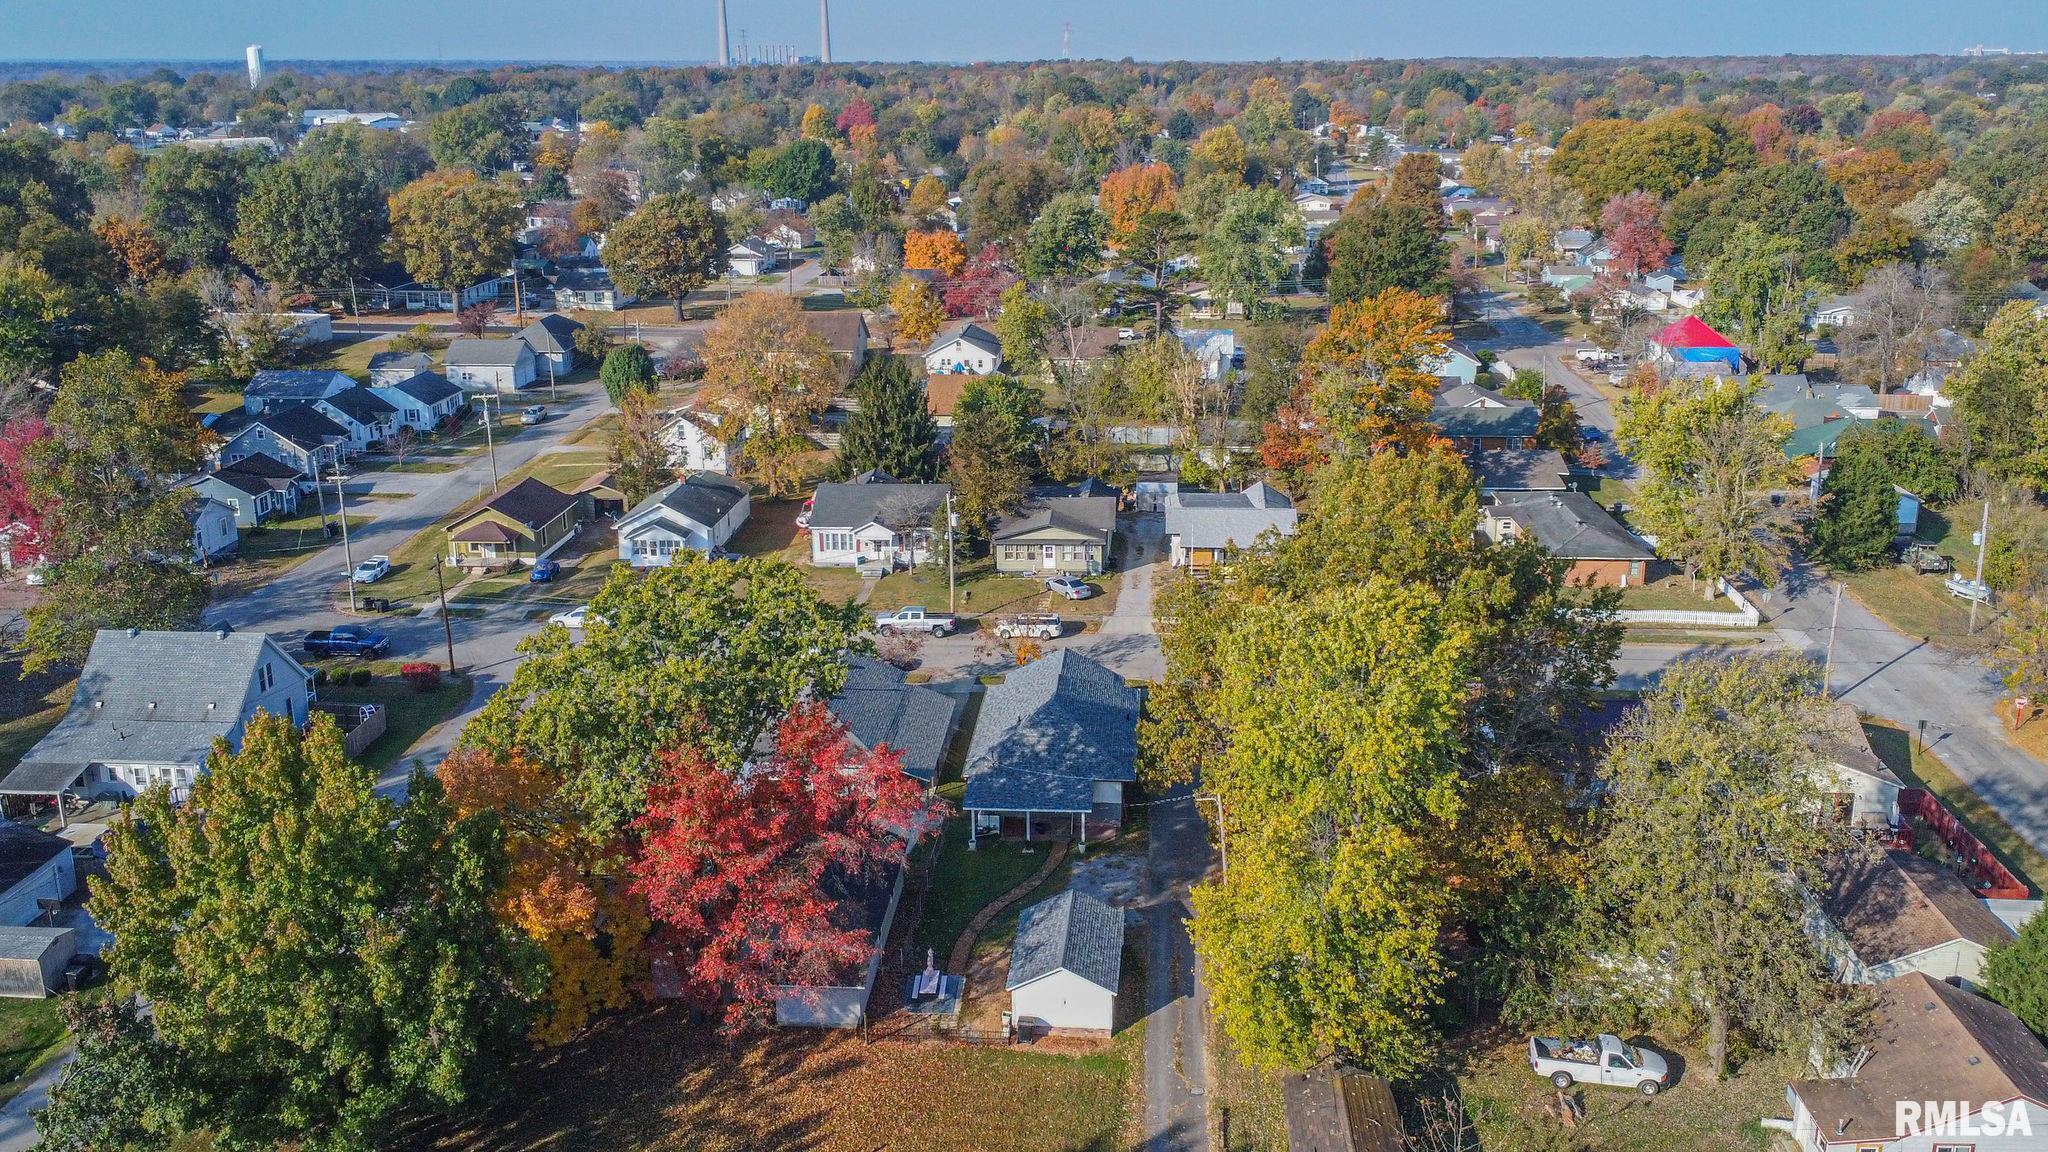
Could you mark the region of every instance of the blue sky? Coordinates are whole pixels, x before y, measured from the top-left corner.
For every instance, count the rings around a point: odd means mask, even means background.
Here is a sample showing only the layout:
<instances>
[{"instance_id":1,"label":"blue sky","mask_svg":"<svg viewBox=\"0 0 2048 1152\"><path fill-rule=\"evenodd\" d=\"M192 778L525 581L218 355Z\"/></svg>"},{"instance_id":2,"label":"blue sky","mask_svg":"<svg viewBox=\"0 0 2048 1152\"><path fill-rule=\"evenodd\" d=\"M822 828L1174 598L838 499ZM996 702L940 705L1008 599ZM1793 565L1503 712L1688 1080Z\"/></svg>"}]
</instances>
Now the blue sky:
<instances>
[{"instance_id":1,"label":"blue sky","mask_svg":"<svg viewBox=\"0 0 2048 1152\"><path fill-rule=\"evenodd\" d=\"M1043 59L1058 55L1062 21L1072 21L1075 56L1207 59L1335 58L1464 55L1592 55L1865 52L1953 52L1973 44L2048 50L2048 2L2027 0L1710 0L1682 7L1620 0L1119 0L833 0L836 59ZM278 0L11 0L0 36L0 58L230 60L248 43L260 41L271 59L416 59L681 60L709 58L716 50L712 0L464 0L352 0L323 4ZM816 0L728 0L733 39L745 28L750 44L785 43L816 52Z\"/></svg>"}]
</instances>

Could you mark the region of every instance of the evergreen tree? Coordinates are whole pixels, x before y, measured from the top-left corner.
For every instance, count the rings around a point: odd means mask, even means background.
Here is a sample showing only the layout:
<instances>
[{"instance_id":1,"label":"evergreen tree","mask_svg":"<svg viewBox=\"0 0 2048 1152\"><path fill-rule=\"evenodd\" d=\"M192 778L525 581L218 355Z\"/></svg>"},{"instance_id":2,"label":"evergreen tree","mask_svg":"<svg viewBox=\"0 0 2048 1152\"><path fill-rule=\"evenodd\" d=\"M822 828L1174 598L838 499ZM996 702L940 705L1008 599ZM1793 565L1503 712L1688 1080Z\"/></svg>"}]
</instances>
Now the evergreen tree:
<instances>
[{"instance_id":1,"label":"evergreen tree","mask_svg":"<svg viewBox=\"0 0 2048 1152\"><path fill-rule=\"evenodd\" d=\"M652 360L645 346L637 343L626 343L613 348L606 354L600 372L600 381L614 406L622 408L629 392L653 392L654 368Z\"/></svg>"},{"instance_id":2,"label":"evergreen tree","mask_svg":"<svg viewBox=\"0 0 2048 1152\"><path fill-rule=\"evenodd\" d=\"M1835 567L1851 570L1867 569L1882 563L1896 534L1898 497L1895 490L1894 470L1885 457L1882 433L1875 426L1850 429L1838 442L1838 453L1822 486L1812 534L1815 555Z\"/></svg>"},{"instance_id":3,"label":"evergreen tree","mask_svg":"<svg viewBox=\"0 0 2048 1152\"><path fill-rule=\"evenodd\" d=\"M848 476L877 468L901 480L930 481L936 474L937 423L927 408L921 383L913 376L906 358L883 356L868 359L853 387L860 408L845 424L839 451L839 469Z\"/></svg>"},{"instance_id":4,"label":"evergreen tree","mask_svg":"<svg viewBox=\"0 0 2048 1152\"><path fill-rule=\"evenodd\" d=\"M2017 939L1993 950L1984 973L1984 992L2012 1012L2037 1034L2048 1035L2048 917L2035 916L2027 922Z\"/></svg>"}]
</instances>

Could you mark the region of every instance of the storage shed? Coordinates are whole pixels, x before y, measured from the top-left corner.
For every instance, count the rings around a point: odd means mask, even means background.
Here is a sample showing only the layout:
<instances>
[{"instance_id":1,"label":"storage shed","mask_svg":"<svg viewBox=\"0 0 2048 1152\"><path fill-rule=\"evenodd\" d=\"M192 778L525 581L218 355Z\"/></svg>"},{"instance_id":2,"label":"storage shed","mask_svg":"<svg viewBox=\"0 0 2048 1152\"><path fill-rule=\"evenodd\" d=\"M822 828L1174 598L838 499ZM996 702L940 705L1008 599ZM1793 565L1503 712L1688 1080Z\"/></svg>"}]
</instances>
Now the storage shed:
<instances>
[{"instance_id":1,"label":"storage shed","mask_svg":"<svg viewBox=\"0 0 2048 1152\"><path fill-rule=\"evenodd\" d=\"M76 933L71 928L0 927L0 997L25 998L44 998L63 989L65 967L76 954Z\"/></svg>"},{"instance_id":2,"label":"storage shed","mask_svg":"<svg viewBox=\"0 0 2048 1152\"><path fill-rule=\"evenodd\" d=\"M1113 1031L1123 940L1123 913L1099 899L1071 890L1024 910L1015 933L1006 989L1011 995L1013 1016L1019 1029L1107 1033Z\"/></svg>"},{"instance_id":3,"label":"storage shed","mask_svg":"<svg viewBox=\"0 0 2048 1152\"><path fill-rule=\"evenodd\" d=\"M39 900L64 900L77 889L72 844L64 838L9 821L0 821L0 926L29 925L44 915Z\"/></svg>"}]
</instances>

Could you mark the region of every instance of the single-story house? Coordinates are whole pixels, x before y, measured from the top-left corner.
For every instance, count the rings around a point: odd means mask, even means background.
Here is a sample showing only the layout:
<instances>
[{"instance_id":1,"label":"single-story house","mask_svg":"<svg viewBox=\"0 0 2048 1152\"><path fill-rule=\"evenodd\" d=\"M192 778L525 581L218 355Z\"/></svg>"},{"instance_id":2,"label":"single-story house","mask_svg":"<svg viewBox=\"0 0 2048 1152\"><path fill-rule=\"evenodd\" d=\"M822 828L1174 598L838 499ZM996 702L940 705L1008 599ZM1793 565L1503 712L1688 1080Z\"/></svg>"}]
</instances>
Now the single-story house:
<instances>
[{"instance_id":1,"label":"single-story house","mask_svg":"<svg viewBox=\"0 0 2048 1152\"><path fill-rule=\"evenodd\" d=\"M1161 504L1165 514L1164 533L1170 547L1170 566L1204 572L1227 563L1232 554L1254 547L1269 531L1283 537L1294 535L1298 515L1291 498L1261 481L1235 494L1177 490L1162 497Z\"/></svg>"},{"instance_id":2,"label":"single-story house","mask_svg":"<svg viewBox=\"0 0 2048 1152\"><path fill-rule=\"evenodd\" d=\"M1485 364L1476 356L1454 345L1447 348L1443 354L1432 358L1421 365L1422 369L1442 380L1453 378L1465 385L1476 385L1479 378L1486 370Z\"/></svg>"},{"instance_id":3,"label":"single-story house","mask_svg":"<svg viewBox=\"0 0 2048 1152\"><path fill-rule=\"evenodd\" d=\"M11 927L28 926L44 918L41 900L63 901L78 889L72 845L68 839L9 820L0 820L0 924Z\"/></svg>"},{"instance_id":4,"label":"single-story house","mask_svg":"<svg viewBox=\"0 0 2048 1152\"><path fill-rule=\"evenodd\" d=\"M990 537L997 572L1036 575L1098 575L1107 570L1111 560L1118 502L1114 496L1070 496L1036 500L1015 515L1003 517L996 525Z\"/></svg>"},{"instance_id":5,"label":"single-story house","mask_svg":"<svg viewBox=\"0 0 2048 1152\"><path fill-rule=\"evenodd\" d=\"M1560 453L1550 448L1513 448L1472 454L1467 461L1483 495L1506 492L1565 491L1571 486L1565 481L1570 469Z\"/></svg>"},{"instance_id":6,"label":"single-story house","mask_svg":"<svg viewBox=\"0 0 2048 1152\"><path fill-rule=\"evenodd\" d=\"M348 431L306 403L297 403L280 407L257 416L231 412L221 417L211 428L222 440L212 457L216 466L226 466L258 455L267 456L314 480L330 471L340 460L349 441Z\"/></svg>"},{"instance_id":7,"label":"single-story house","mask_svg":"<svg viewBox=\"0 0 2048 1152\"><path fill-rule=\"evenodd\" d=\"M1410 1146L1395 1096L1389 1082L1346 1066L1325 1063L1307 1071L1283 1073L1282 1088L1288 1135L1288 1152L1409 1152Z\"/></svg>"},{"instance_id":8,"label":"single-story house","mask_svg":"<svg viewBox=\"0 0 2048 1152\"><path fill-rule=\"evenodd\" d=\"M999 371L1002 366L1001 340L992 331L973 321L957 320L944 325L934 336L923 356L927 376L954 374L988 375Z\"/></svg>"},{"instance_id":9,"label":"single-story house","mask_svg":"<svg viewBox=\"0 0 2048 1152\"><path fill-rule=\"evenodd\" d=\"M706 554L723 546L750 515L750 491L745 484L711 473L695 473L651 493L617 522L618 557L637 568L668 566L679 552Z\"/></svg>"},{"instance_id":10,"label":"single-story house","mask_svg":"<svg viewBox=\"0 0 2048 1152\"><path fill-rule=\"evenodd\" d=\"M182 482L202 499L218 502L231 510L238 529L258 527L267 520L296 513L304 481L297 470L268 456L257 454L211 472L198 473Z\"/></svg>"},{"instance_id":11,"label":"single-story house","mask_svg":"<svg viewBox=\"0 0 2048 1152\"><path fill-rule=\"evenodd\" d=\"M311 402L314 408L344 428L349 436L349 450L356 453L366 450L370 445L380 443L396 430L399 423L397 406L377 394L373 389L358 385Z\"/></svg>"},{"instance_id":12,"label":"single-story house","mask_svg":"<svg viewBox=\"0 0 2048 1152\"><path fill-rule=\"evenodd\" d=\"M1107 362L1119 353L1124 344L1116 328L1084 326L1056 335L1047 341L1045 351L1048 359L1057 367L1070 372L1079 372Z\"/></svg>"},{"instance_id":13,"label":"single-story house","mask_svg":"<svg viewBox=\"0 0 2048 1152\"><path fill-rule=\"evenodd\" d=\"M583 257L570 257L557 262L553 285L555 307L566 311L573 310L611 312L631 305L638 298L616 286L609 272L599 261Z\"/></svg>"},{"instance_id":14,"label":"single-story house","mask_svg":"<svg viewBox=\"0 0 2048 1152\"><path fill-rule=\"evenodd\" d=\"M455 293L447 289L423 284L405 275L402 269L393 267L375 272L366 277L371 286L361 297L361 307L371 311L455 311L478 303L499 300L510 284L510 278L505 276L486 278Z\"/></svg>"},{"instance_id":15,"label":"single-story house","mask_svg":"<svg viewBox=\"0 0 2048 1152\"><path fill-rule=\"evenodd\" d=\"M750 236L733 243L727 253L729 267L734 275L748 277L760 276L778 267L779 255L775 247L765 241Z\"/></svg>"},{"instance_id":16,"label":"single-story house","mask_svg":"<svg viewBox=\"0 0 2048 1152\"><path fill-rule=\"evenodd\" d=\"M517 337L526 343L540 360L551 367L554 375L565 375L574 369L576 334L585 328L584 324L568 316L552 313L538 318L519 332Z\"/></svg>"},{"instance_id":17,"label":"single-story house","mask_svg":"<svg viewBox=\"0 0 2048 1152\"><path fill-rule=\"evenodd\" d=\"M662 443L668 447L670 464L681 471L728 474L730 470L730 450L717 433L723 418L719 413L695 410L679 410L670 414L670 418L658 434ZM745 432L742 428L740 443L744 442Z\"/></svg>"},{"instance_id":18,"label":"single-story house","mask_svg":"<svg viewBox=\"0 0 2048 1152\"><path fill-rule=\"evenodd\" d=\"M221 630L210 631L150 631L105 628L96 634L65 717L0 782L0 794L49 798L61 793L129 800L152 785L167 785L179 800L204 766L216 738L238 749L246 726L258 710L306 724L315 692L310 674L276 642L262 633Z\"/></svg>"},{"instance_id":19,"label":"single-story house","mask_svg":"<svg viewBox=\"0 0 2048 1152\"><path fill-rule=\"evenodd\" d=\"M329 370L263 370L255 373L243 393L243 411L251 415L257 415L296 403L309 403L330 397L357 387L356 382L345 373Z\"/></svg>"},{"instance_id":20,"label":"single-story house","mask_svg":"<svg viewBox=\"0 0 2048 1152\"><path fill-rule=\"evenodd\" d=\"M1856 310L1854 297L1844 295L1835 295L1816 300L1807 318L1808 330L1824 327L1837 330L1847 327L1855 322Z\"/></svg>"},{"instance_id":21,"label":"single-story house","mask_svg":"<svg viewBox=\"0 0 2048 1152\"><path fill-rule=\"evenodd\" d=\"M0 996L15 998L45 998L66 990L65 970L77 953L77 933L75 929L63 927L14 926L0 928Z\"/></svg>"},{"instance_id":22,"label":"single-story house","mask_svg":"<svg viewBox=\"0 0 2048 1152\"><path fill-rule=\"evenodd\" d=\"M494 495L488 502L446 526L450 544L448 563L458 567L493 568L543 559L574 536L582 500L531 477Z\"/></svg>"},{"instance_id":23,"label":"single-story house","mask_svg":"<svg viewBox=\"0 0 2048 1152\"><path fill-rule=\"evenodd\" d=\"M191 560L202 565L234 551L239 542L236 510L222 501L209 498L199 498L186 507L186 516L192 530L191 543Z\"/></svg>"},{"instance_id":24,"label":"single-story house","mask_svg":"<svg viewBox=\"0 0 2048 1152\"><path fill-rule=\"evenodd\" d=\"M1062 648L1016 669L986 690L966 758L963 806L970 816L970 844L982 835L1020 836L1027 841L1058 828L1080 841L1114 836L1122 823L1124 786L1135 781L1136 729L1143 695L1118 674L1071 649Z\"/></svg>"},{"instance_id":25,"label":"single-story house","mask_svg":"<svg viewBox=\"0 0 2048 1152\"><path fill-rule=\"evenodd\" d=\"M903 483L884 477L869 482L822 483L813 495L808 526L813 567L856 567L880 572L923 564L936 555L931 526L953 490L949 484Z\"/></svg>"},{"instance_id":26,"label":"single-story house","mask_svg":"<svg viewBox=\"0 0 2048 1152\"><path fill-rule=\"evenodd\" d=\"M809 331L823 340L827 349L843 366L848 380L852 379L865 363L869 349L869 332L864 313L859 311L804 312L804 322Z\"/></svg>"},{"instance_id":27,"label":"single-story house","mask_svg":"<svg viewBox=\"0 0 2048 1152\"><path fill-rule=\"evenodd\" d=\"M1917 971L1881 983L1855 1058L1788 1084L1790 1141L1799 1149L1820 1152L1989 1152L2041 1146L2040 1118L2048 1113L2048 1049L2005 1007ZM1993 1139L1930 1131L1935 1118L1921 1114L1918 1124L1906 1123L1900 1105L1925 1101L1953 1107L1943 1118L1953 1128L1989 1128L1994 1107L2001 1130L2019 1103L2036 1134L2026 1137L2008 1131Z\"/></svg>"},{"instance_id":28,"label":"single-story house","mask_svg":"<svg viewBox=\"0 0 2048 1152\"><path fill-rule=\"evenodd\" d=\"M422 433L436 430L447 420L459 413L466 402L463 390L438 372L424 371L394 382L373 384L370 390L394 409L394 423Z\"/></svg>"},{"instance_id":29,"label":"single-story house","mask_svg":"<svg viewBox=\"0 0 2048 1152\"><path fill-rule=\"evenodd\" d=\"M827 703L830 713L847 729L849 737L864 750L872 751L885 745L900 756L903 773L929 785L935 783L958 717L959 701L954 697L923 685L909 684L904 671L874 658L857 655L851 657L845 687Z\"/></svg>"},{"instance_id":30,"label":"single-story house","mask_svg":"<svg viewBox=\"0 0 2048 1152\"><path fill-rule=\"evenodd\" d=\"M1012 1016L1018 1031L1107 1034L1114 1030L1116 996L1119 990L1124 927L1122 911L1093 896L1072 889L1022 910L1016 927L1005 988L1011 996Z\"/></svg>"},{"instance_id":31,"label":"single-story house","mask_svg":"<svg viewBox=\"0 0 2048 1152\"><path fill-rule=\"evenodd\" d=\"M459 338L451 341L444 355L445 370L449 379L467 391L513 392L530 386L537 379L537 361L533 349L517 337L483 339Z\"/></svg>"},{"instance_id":32,"label":"single-story house","mask_svg":"<svg viewBox=\"0 0 2048 1152\"><path fill-rule=\"evenodd\" d=\"M939 375L927 375L924 382L926 406L933 416L935 424L942 429L949 429L953 426L955 410L968 382L973 376L966 374L943 374Z\"/></svg>"},{"instance_id":33,"label":"single-story house","mask_svg":"<svg viewBox=\"0 0 2048 1152\"><path fill-rule=\"evenodd\" d=\"M1541 269L1540 279L1543 284L1556 288L1567 294L1577 293L1591 287L1597 279L1597 271L1583 264L1547 264Z\"/></svg>"},{"instance_id":34,"label":"single-story house","mask_svg":"<svg viewBox=\"0 0 2048 1152\"><path fill-rule=\"evenodd\" d=\"M1541 421L1541 408L1532 401L1508 397L1479 385L1459 383L1440 386L1428 421L1462 453L1469 457L1480 452L1507 449L1536 448L1535 438Z\"/></svg>"},{"instance_id":35,"label":"single-story house","mask_svg":"<svg viewBox=\"0 0 2048 1152\"><path fill-rule=\"evenodd\" d=\"M370 384L373 389L398 383L421 373L430 372L435 368L432 356L424 351L403 352L397 351L386 351L373 354L368 361Z\"/></svg>"},{"instance_id":36,"label":"single-story house","mask_svg":"<svg viewBox=\"0 0 2048 1152\"><path fill-rule=\"evenodd\" d=\"M1557 255L1571 259L1575 259L1582 253L1593 246L1596 241L1591 231L1582 229L1563 229L1552 236L1552 248Z\"/></svg>"},{"instance_id":37,"label":"single-story house","mask_svg":"<svg viewBox=\"0 0 2048 1152\"><path fill-rule=\"evenodd\" d=\"M1883 831L1901 824L1900 799L1905 783L1872 749L1854 704L1837 700L1829 706L1821 725L1807 736L1807 743L1819 758L1816 770L1827 807L1834 815L1852 827Z\"/></svg>"},{"instance_id":38,"label":"single-story house","mask_svg":"<svg viewBox=\"0 0 2048 1152\"><path fill-rule=\"evenodd\" d=\"M1481 532L1496 545L1527 537L1534 540L1553 556L1572 562L1567 578L1573 583L1611 587L1627 587L1642 584L1655 554L1587 495L1576 491L1501 493L1481 509Z\"/></svg>"},{"instance_id":39,"label":"single-story house","mask_svg":"<svg viewBox=\"0 0 2048 1152\"><path fill-rule=\"evenodd\" d=\"M2013 939L2014 933L1990 911L1963 880L1947 869L1908 851L1889 850L1875 856L1851 855L1827 867L1827 885L1806 925L1843 983L1874 984L1911 971L1972 988L1980 981L1988 951Z\"/></svg>"}]
</instances>

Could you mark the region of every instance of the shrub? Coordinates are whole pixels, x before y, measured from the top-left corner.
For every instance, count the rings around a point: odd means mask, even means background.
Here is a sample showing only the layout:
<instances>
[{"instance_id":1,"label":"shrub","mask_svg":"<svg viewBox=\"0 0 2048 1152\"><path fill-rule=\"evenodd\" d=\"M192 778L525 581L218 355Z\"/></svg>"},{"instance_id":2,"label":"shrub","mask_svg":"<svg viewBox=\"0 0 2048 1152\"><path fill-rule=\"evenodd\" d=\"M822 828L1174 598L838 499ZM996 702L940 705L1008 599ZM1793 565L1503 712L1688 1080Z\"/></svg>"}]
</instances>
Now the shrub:
<instances>
[{"instance_id":1,"label":"shrub","mask_svg":"<svg viewBox=\"0 0 2048 1152\"><path fill-rule=\"evenodd\" d=\"M367 686L372 681L372 674L368 668L357 668L348 673L349 682L352 686L359 687Z\"/></svg>"},{"instance_id":2,"label":"shrub","mask_svg":"<svg viewBox=\"0 0 2048 1152\"><path fill-rule=\"evenodd\" d=\"M316 668L314 671L314 682L316 687L326 685L330 678L327 668Z\"/></svg>"},{"instance_id":3,"label":"shrub","mask_svg":"<svg viewBox=\"0 0 2048 1152\"><path fill-rule=\"evenodd\" d=\"M425 693L438 688L441 682L442 672L439 665L427 662L408 662L401 667L400 674L416 692Z\"/></svg>"}]
</instances>

